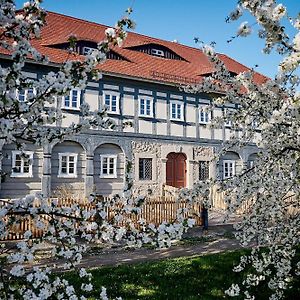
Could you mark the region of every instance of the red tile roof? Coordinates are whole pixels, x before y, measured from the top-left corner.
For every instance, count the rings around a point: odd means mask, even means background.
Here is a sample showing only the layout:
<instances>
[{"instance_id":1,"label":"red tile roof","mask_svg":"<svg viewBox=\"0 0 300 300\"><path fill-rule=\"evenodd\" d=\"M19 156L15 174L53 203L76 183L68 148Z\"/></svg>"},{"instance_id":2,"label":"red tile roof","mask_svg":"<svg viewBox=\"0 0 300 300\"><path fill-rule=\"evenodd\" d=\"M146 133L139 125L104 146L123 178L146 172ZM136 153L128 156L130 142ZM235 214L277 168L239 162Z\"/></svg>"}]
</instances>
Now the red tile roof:
<instances>
[{"instance_id":1,"label":"red tile roof","mask_svg":"<svg viewBox=\"0 0 300 300\"><path fill-rule=\"evenodd\" d=\"M180 44L129 32L125 42L121 48L115 47L113 50L129 61L108 59L99 67L103 72L107 73L123 75L137 78L162 81L170 83L188 83L201 81L203 75L211 73L213 69L205 55L201 50ZM68 38L72 35L76 36L78 40L93 41L97 43L105 38L105 30L108 26L103 25L52 12L48 12L46 19L47 24L42 30L41 39L33 41L33 45L43 54L49 57L50 62L57 63L62 63L71 56L66 50L56 49L49 46L68 42ZM156 44L168 48L185 60L168 59L154 56L131 49L131 47L139 46L147 44ZM227 56L220 53L220 57L224 62L230 71L237 74L242 72L250 69ZM255 79L260 83L265 82L268 78L256 72Z\"/></svg>"}]
</instances>

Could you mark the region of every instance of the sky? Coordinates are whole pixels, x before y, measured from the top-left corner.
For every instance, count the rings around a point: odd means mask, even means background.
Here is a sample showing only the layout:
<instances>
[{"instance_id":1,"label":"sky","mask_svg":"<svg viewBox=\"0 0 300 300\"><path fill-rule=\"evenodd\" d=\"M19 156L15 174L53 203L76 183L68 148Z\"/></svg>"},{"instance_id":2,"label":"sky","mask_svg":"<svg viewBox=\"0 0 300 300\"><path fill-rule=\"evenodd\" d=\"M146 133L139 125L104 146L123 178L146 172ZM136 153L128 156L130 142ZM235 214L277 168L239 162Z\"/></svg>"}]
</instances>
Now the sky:
<instances>
[{"instance_id":1,"label":"sky","mask_svg":"<svg viewBox=\"0 0 300 300\"><path fill-rule=\"evenodd\" d=\"M216 42L216 51L220 53L224 53L244 64L251 68L257 66L256 70L272 78L276 73L278 64L281 60L280 56L274 53L267 55L262 53L264 43L254 33L251 37L234 39L230 44L226 42L233 36L234 36L241 21L248 21L251 25L255 21L248 15L246 15L238 21L229 24L224 21L227 16L235 7L237 0L120 0L44 0L42 6L47 10L53 11L106 25L112 26L124 13L129 6L133 6L132 18L137 24L135 32L170 41L176 40L182 44L194 47L200 47L194 43L194 37L199 37L199 39L205 43ZM296 16L300 11L300 0L283 0L278 2L285 4L287 8L290 16ZM25 1L16 0L16 4L19 9ZM258 29L258 25L254 25L254 32Z\"/></svg>"}]
</instances>

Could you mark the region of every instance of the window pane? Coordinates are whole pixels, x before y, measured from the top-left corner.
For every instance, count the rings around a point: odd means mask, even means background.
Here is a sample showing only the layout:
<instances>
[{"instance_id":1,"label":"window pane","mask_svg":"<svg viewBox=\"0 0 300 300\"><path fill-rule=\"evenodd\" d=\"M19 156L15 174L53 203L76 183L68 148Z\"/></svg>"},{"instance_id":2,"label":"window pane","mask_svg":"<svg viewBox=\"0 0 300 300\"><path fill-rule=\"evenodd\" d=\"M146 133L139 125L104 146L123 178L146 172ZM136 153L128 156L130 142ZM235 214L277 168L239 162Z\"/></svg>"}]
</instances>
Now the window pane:
<instances>
[{"instance_id":1,"label":"window pane","mask_svg":"<svg viewBox=\"0 0 300 300\"><path fill-rule=\"evenodd\" d=\"M20 166L21 164L21 155L20 154L16 154L15 159L15 164L16 166Z\"/></svg>"},{"instance_id":2,"label":"window pane","mask_svg":"<svg viewBox=\"0 0 300 300\"><path fill-rule=\"evenodd\" d=\"M144 99L140 99L140 114L143 115L145 114L145 103Z\"/></svg>"},{"instance_id":3,"label":"window pane","mask_svg":"<svg viewBox=\"0 0 300 300\"><path fill-rule=\"evenodd\" d=\"M102 163L102 173L104 174L108 174L108 160L105 156L105 158L103 158Z\"/></svg>"},{"instance_id":4,"label":"window pane","mask_svg":"<svg viewBox=\"0 0 300 300\"><path fill-rule=\"evenodd\" d=\"M110 108L110 95L105 95L105 104L108 108L109 110Z\"/></svg>"},{"instance_id":5,"label":"window pane","mask_svg":"<svg viewBox=\"0 0 300 300\"><path fill-rule=\"evenodd\" d=\"M181 119L181 105L177 104L177 118L180 119Z\"/></svg>"},{"instance_id":6,"label":"window pane","mask_svg":"<svg viewBox=\"0 0 300 300\"><path fill-rule=\"evenodd\" d=\"M147 180L152 180L152 159L148 158L144 160L144 178Z\"/></svg>"},{"instance_id":7,"label":"window pane","mask_svg":"<svg viewBox=\"0 0 300 300\"><path fill-rule=\"evenodd\" d=\"M171 107L172 109L172 118L174 118L175 120L176 116L176 106L173 102Z\"/></svg>"},{"instance_id":8,"label":"window pane","mask_svg":"<svg viewBox=\"0 0 300 300\"><path fill-rule=\"evenodd\" d=\"M199 180L205 180L209 179L209 162L207 161L199 161Z\"/></svg>"},{"instance_id":9,"label":"window pane","mask_svg":"<svg viewBox=\"0 0 300 300\"><path fill-rule=\"evenodd\" d=\"M27 92L27 95L28 99L33 99L34 95L34 91L33 88L29 88Z\"/></svg>"},{"instance_id":10,"label":"window pane","mask_svg":"<svg viewBox=\"0 0 300 300\"><path fill-rule=\"evenodd\" d=\"M116 112L117 110L117 98L114 94L112 97L112 100L111 111Z\"/></svg>"},{"instance_id":11,"label":"window pane","mask_svg":"<svg viewBox=\"0 0 300 300\"><path fill-rule=\"evenodd\" d=\"M200 113L200 122L204 122L204 114L202 110Z\"/></svg>"},{"instance_id":12,"label":"window pane","mask_svg":"<svg viewBox=\"0 0 300 300\"><path fill-rule=\"evenodd\" d=\"M73 108L77 108L78 100L78 91L76 90L72 90L71 94L72 96L72 106Z\"/></svg>"},{"instance_id":13,"label":"window pane","mask_svg":"<svg viewBox=\"0 0 300 300\"><path fill-rule=\"evenodd\" d=\"M20 90L18 93L18 99L20 102L24 102L25 100L25 90Z\"/></svg>"},{"instance_id":14,"label":"window pane","mask_svg":"<svg viewBox=\"0 0 300 300\"><path fill-rule=\"evenodd\" d=\"M15 166L21 166L21 160L16 160L15 162Z\"/></svg>"},{"instance_id":15,"label":"window pane","mask_svg":"<svg viewBox=\"0 0 300 300\"><path fill-rule=\"evenodd\" d=\"M66 174L67 174L67 156L62 156L61 159L61 173Z\"/></svg>"},{"instance_id":16,"label":"window pane","mask_svg":"<svg viewBox=\"0 0 300 300\"><path fill-rule=\"evenodd\" d=\"M139 161L139 179L142 180L152 180L152 159L150 158L140 158Z\"/></svg>"},{"instance_id":17,"label":"window pane","mask_svg":"<svg viewBox=\"0 0 300 300\"><path fill-rule=\"evenodd\" d=\"M70 97L69 96L65 96L64 99L64 106L66 107L70 107Z\"/></svg>"},{"instance_id":18,"label":"window pane","mask_svg":"<svg viewBox=\"0 0 300 300\"><path fill-rule=\"evenodd\" d=\"M109 161L109 174L112 174L110 175L114 174L114 158L110 158Z\"/></svg>"},{"instance_id":19,"label":"window pane","mask_svg":"<svg viewBox=\"0 0 300 300\"><path fill-rule=\"evenodd\" d=\"M19 166L15 166L13 169L14 173L21 173L21 167Z\"/></svg>"},{"instance_id":20,"label":"window pane","mask_svg":"<svg viewBox=\"0 0 300 300\"><path fill-rule=\"evenodd\" d=\"M146 115L150 116L151 114L151 100L147 100L146 103Z\"/></svg>"},{"instance_id":21,"label":"window pane","mask_svg":"<svg viewBox=\"0 0 300 300\"><path fill-rule=\"evenodd\" d=\"M144 179L144 160L140 158L139 161L139 179L142 180Z\"/></svg>"},{"instance_id":22,"label":"window pane","mask_svg":"<svg viewBox=\"0 0 300 300\"><path fill-rule=\"evenodd\" d=\"M23 173L29 173L29 166L24 166L23 171Z\"/></svg>"}]
</instances>

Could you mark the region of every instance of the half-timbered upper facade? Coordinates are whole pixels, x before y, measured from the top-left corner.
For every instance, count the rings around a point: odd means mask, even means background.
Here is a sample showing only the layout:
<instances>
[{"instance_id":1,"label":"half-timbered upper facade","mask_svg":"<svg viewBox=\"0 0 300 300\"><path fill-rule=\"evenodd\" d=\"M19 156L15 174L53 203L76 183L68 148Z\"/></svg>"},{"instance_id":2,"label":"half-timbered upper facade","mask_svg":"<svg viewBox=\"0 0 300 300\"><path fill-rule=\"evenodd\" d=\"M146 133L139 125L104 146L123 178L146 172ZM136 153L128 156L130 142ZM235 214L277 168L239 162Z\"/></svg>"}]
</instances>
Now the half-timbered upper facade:
<instances>
[{"instance_id":1,"label":"half-timbered upper facade","mask_svg":"<svg viewBox=\"0 0 300 300\"><path fill-rule=\"evenodd\" d=\"M46 196L54 195L63 189L68 189L77 194L87 195L94 191L98 194L107 195L123 192L126 160L131 161L134 180L134 188L136 192L161 193L165 185L177 188L184 187L192 187L196 181L218 176L225 179L252 165L255 159L257 150L255 144L226 153L219 162L211 162L212 157L216 149L233 134L230 124L225 124L220 128L212 128L208 126L213 118L234 107L219 107L210 112L206 111L212 96L207 94L189 94L180 89L179 85L196 83L212 72L212 68L204 54L199 49L130 32L122 48L111 48L106 61L100 66L103 73L102 79L98 81L89 81L85 90L75 89L63 97L58 97L55 104L64 118L55 124L59 127L68 126L81 118L80 105L85 102L89 104L91 110L107 109L108 114L116 123L116 130L93 129L72 137L63 142L55 144L50 143L39 148L27 142L25 155L21 155L13 144L0 145L3 156L1 164L2 171L5 175L0 186L0 198L15 198L31 193L41 192ZM70 35L76 35L78 41L75 49L79 55L86 55L96 47L98 42L105 38L104 32L107 27L102 25L51 12L47 16L47 24L42 31L41 39L34 44L39 51L49 57L50 64L41 66L29 62L24 71L28 78L37 79L58 67L68 56L68 40ZM249 69L224 54L219 55L233 75ZM33 94L35 90L26 90L17 92L18 101L24 101ZM10 61L8 55L0 54L2 66L8 65ZM259 82L266 81L265 77L257 73L254 78ZM129 122L133 126L123 126Z\"/></svg>"}]
</instances>

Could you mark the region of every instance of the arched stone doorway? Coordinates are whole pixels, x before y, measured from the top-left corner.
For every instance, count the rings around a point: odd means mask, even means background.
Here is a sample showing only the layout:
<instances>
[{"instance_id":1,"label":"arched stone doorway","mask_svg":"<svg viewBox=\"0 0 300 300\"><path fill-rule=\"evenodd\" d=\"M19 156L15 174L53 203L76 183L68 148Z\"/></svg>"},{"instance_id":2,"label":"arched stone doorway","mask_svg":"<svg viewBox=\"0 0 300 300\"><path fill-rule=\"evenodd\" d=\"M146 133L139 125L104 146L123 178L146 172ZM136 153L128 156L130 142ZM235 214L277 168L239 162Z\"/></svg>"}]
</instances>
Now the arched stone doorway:
<instances>
[{"instance_id":1,"label":"arched stone doorway","mask_svg":"<svg viewBox=\"0 0 300 300\"><path fill-rule=\"evenodd\" d=\"M186 166L186 162L187 156L183 153L178 153L172 152L167 155L166 172L166 184L170 186L172 186L178 188L186 187L186 172L187 174Z\"/></svg>"}]
</instances>

